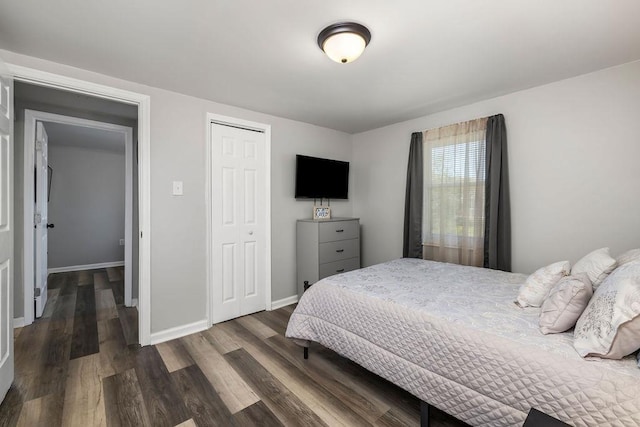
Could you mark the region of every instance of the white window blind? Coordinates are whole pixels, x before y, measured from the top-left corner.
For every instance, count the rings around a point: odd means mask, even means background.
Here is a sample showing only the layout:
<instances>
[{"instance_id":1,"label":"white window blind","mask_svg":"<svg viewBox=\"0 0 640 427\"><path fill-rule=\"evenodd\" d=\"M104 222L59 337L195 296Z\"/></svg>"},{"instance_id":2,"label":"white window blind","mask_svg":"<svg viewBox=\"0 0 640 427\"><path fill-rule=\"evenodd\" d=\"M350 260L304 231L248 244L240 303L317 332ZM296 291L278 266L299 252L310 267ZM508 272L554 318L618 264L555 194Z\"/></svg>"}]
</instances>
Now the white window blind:
<instances>
[{"instance_id":1,"label":"white window blind","mask_svg":"<svg viewBox=\"0 0 640 427\"><path fill-rule=\"evenodd\" d=\"M483 266L484 212L486 133L486 118L484 118L426 131L423 138L424 150L424 165L423 250L424 258L467 265Z\"/></svg>"}]
</instances>

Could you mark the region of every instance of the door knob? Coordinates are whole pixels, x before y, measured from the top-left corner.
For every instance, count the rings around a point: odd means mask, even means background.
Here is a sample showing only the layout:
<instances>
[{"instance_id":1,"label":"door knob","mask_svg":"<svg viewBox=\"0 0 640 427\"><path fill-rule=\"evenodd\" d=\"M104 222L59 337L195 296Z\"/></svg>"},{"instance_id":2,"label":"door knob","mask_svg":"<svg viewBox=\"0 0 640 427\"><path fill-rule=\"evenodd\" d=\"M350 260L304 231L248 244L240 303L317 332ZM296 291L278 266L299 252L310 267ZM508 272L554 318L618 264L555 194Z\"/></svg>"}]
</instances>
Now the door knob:
<instances>
[{"instance_id":1,"label":"door knob","mask_svg":"<svg viewBox=\"0 0 640 427\"><path fill-rule=\"evenodd\" d=\"M56 226L52 223L50 224L46 224L46 228L53 228Z\"/></svg>"}]
</instances>

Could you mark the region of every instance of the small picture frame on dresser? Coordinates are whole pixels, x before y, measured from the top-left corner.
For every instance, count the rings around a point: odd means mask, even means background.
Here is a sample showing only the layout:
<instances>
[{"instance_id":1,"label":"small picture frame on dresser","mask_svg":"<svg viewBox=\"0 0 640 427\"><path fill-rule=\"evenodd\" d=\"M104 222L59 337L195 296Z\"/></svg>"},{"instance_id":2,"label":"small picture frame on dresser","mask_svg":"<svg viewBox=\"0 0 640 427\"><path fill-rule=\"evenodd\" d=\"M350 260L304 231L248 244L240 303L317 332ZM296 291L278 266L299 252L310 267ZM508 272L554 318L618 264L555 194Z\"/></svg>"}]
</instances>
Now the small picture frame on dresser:
<instances>
[{"instance_id":1,"label":"small picture frame on dresser","mask_svg":"<svg viewBox=\"0 0 640 427\"><path fill-rule=\"evenodd\" d=\"M331 217L331 211L330 207L326 206L315 206L314 204L313 211L313 219L316 220L323 220L330 219Z\"/></svg>"}]
</instances>

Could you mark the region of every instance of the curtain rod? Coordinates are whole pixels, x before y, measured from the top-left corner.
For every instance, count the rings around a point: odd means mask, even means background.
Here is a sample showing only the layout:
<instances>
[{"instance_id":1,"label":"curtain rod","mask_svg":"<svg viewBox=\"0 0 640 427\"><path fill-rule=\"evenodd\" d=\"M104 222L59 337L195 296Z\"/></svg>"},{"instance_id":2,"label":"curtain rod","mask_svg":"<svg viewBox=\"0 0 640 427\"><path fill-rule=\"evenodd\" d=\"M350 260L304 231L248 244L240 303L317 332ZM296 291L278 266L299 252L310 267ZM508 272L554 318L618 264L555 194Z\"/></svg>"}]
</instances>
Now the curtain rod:
<instances>
[{"instance_id":1,"label":"curtain rod","mask_svg":"<svg viewBox=\"0 0 640 427\"><path fill-rule=\"evenodd\" d=\"M498 114L493 114L485 117L481 117L473 119L465 120L454 123L438 126L427 129L415 131L414 131L410 133L421 132L425 132L431 130L437 129L443 127L451 126L456 125L475 120L487 119L493 116L495 116L500 114L502 113L496 113Z\"/></svg>"}]
</instances>

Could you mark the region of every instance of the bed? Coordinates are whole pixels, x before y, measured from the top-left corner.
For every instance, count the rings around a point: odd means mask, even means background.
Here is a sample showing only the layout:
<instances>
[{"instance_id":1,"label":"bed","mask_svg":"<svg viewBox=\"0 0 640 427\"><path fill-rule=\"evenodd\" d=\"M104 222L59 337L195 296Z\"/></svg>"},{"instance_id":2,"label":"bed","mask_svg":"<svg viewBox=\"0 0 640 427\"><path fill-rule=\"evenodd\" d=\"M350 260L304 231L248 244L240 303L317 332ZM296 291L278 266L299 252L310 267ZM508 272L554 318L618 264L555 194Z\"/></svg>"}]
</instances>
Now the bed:
<instances>
[{"instance_id":1,"label":"bed","mask_svg":"<svg viewBox=\"0 0 640 427\"><path fill-rule=\"evenodd\" d=\"M420 399L474 426L521 426L532 407L574 426L640 426L640 370L633 355L620 360L582 359L574 349L572 332L544 336L538 329L539 308L522 309L513 302L526 275L413 259L401 259L326 278L316 283L303 295L289 321L286 336L303 345L313 341L331 349L408 391Z\"/></svg>"}]
</instances>

